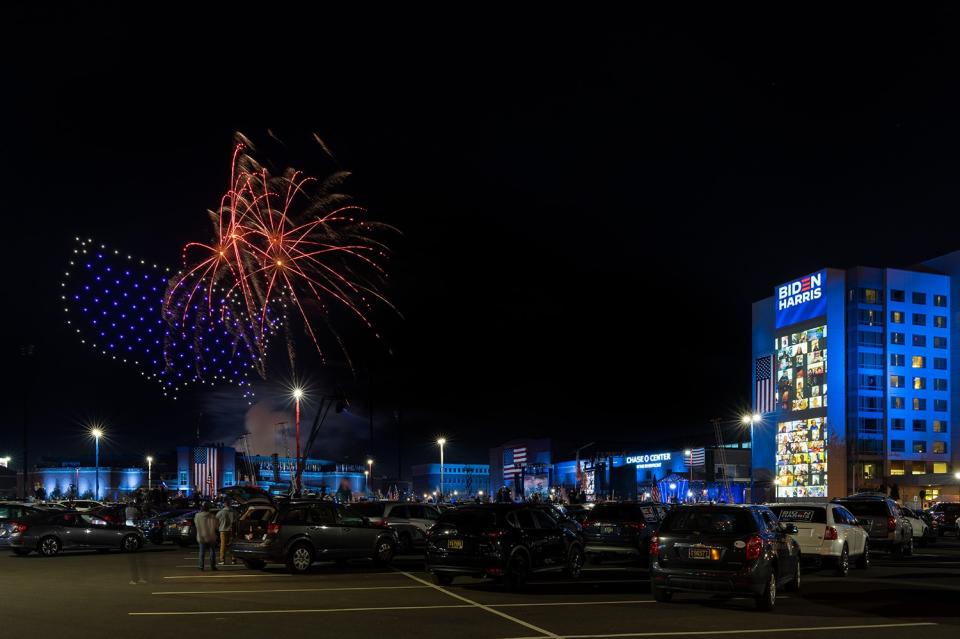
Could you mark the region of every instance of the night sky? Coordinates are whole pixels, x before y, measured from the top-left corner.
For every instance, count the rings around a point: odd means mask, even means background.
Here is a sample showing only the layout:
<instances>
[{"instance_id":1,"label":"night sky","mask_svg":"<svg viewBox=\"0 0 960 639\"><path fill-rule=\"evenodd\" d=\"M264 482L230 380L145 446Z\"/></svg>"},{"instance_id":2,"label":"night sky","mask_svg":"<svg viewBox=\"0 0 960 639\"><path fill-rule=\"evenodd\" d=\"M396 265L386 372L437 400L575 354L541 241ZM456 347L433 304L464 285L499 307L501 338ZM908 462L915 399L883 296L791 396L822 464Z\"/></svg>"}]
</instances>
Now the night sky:
<instances>
[{"instance_id":1,"label":"night sky","mask_svg":"<svg viewBox=\"0 0 960 639\"><path fill-rule=\"evenodd\" d=\"M317 454L358 460L368 453L394 461L399 440L406 464L433 459L435 435L447 435L453 460L485 461L487 447L518 435L551 435L573 441L650 441L704 430L710 418L734 419L748 404L750 389L750 302L771 294L775 284L824 266L905 265L958 248L956 202L960 139L957 9L929 8L921 13L767 13L730 7L673 14L604 15L519 14L507 6L483 5L483 13L458 17L445 5L389 15L240 11L231 15L174 14L168 4L143 15L94 3L81 10L11 9L3 22L3 218L6 223L5 404L0 454L18 454L23 406L29 406L32 454L77 459L88 453L83 423L102 418L112 435L106 453L117 456L193 442L199 416L202 438L228 440L244 431L244 406L226 389L169 400L135 371L93 354L66 329L58 289L74 236L91 237L132 254L177 267L182 244L211 236L205 214L227 185L233 131L266 140L268 130L296 145L318 133L353 176L346 189L376 217L399 227L390 293L405 317L377 316L390 341L384 348L354 335L355 375L339 367L306 370L316 394L340 384L351 398L350 416L339 418ZM375 444L366 443L370 397L375 408ZM260 388L264 402L281 395L280 384ZM22 344L36 345L29 362L20 355ZM308 169L328 166L307 155Z\"/></svg>"}]
</instances>

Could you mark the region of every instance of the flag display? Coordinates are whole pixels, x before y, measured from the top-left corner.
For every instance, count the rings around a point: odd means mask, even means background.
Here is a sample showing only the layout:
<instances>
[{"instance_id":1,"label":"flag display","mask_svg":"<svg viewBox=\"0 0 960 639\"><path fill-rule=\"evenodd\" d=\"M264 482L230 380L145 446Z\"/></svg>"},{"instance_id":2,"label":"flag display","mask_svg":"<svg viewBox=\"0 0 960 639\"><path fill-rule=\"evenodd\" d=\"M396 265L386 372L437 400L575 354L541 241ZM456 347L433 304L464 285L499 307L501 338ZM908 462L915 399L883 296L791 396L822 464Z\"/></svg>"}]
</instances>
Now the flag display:
<instances>
[{"instance_id":1,"label":"flag display","mask_svg":"<svg viewBox=\"0 0 960 639\"><path fill-rule=\"evenodd\" d=\"M527 458L526 451L526 447L519 447L515 448L505 448L503 455L503 469L504 481L507 481L520 473L522 466L525 465Z\"/></svg>"},{"instance_id":2,"label":"flag display","mask_svg":"<svg viewBox=\"0 0 960 639\"><path fill-rule=\"evenodd\" d=\"M755 359L755 401L754 412L761 414L771 413L775 410L776 400L776 391L772 374L773 370L772 354Z\"/></svg>"},{"instance_id":3,"label":"flag display","mask_svg":"<svg viewBox=\"0 0 960 639\"><path fill-rule=\"evenodd\" d=\"M205 495L212 495L216 494L217 486L217 474L218 470L217 449L213 447L195 447L193 453L194 483Z\"/></svg>"}]
</instances>

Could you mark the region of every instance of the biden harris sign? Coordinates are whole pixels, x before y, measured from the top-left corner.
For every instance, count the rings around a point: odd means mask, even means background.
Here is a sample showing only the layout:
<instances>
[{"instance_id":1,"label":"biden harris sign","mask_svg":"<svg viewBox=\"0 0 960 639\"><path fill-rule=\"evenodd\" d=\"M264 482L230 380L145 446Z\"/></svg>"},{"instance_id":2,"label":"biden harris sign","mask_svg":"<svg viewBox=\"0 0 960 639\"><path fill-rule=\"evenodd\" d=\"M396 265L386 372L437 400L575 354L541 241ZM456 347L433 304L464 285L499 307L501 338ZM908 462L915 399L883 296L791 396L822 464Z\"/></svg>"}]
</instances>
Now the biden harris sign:
<instances>
[{"instance_id":1,"label":"biden harris sign","mask_svg":"<svg viewBox=\"0 0 960 639\"><path fill-rule=\"evenodd\" d=\"M777 329L826 315L826 270L822 270L777 287L775 292L776 318L775 324Z\"/></svg>"}]
</instances>

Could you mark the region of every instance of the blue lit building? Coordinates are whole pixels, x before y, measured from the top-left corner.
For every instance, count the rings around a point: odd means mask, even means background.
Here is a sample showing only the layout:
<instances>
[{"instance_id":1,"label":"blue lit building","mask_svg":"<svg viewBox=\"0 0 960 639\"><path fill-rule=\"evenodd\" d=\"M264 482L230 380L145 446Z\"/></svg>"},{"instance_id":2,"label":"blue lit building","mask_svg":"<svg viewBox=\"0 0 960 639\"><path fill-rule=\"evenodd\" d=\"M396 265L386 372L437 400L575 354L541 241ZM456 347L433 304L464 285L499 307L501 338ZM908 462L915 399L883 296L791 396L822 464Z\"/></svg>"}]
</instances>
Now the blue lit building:
<instances>
[{"instance_id":1,"label":"blue lit building","mask_svg":"<svg viewBox=\"0 0 960 639\"><path fill-rule=\"evenodd\" d=\"M453 495L456 490L457 496L474 497L480 494L490 495L490 467L485 464L456 464L444 463L443 468L443 490L448 495ZM414 495L429 495L440 490L441 476L441 467L440 463L414 465L412 469L412 481Z\"/></svg>"},{"instance_id":2,"label":"blue lit building","mask_svg":"<svg viewBox=\"0 0 960 639\"><path fill-rule=\"evenodd\" d=\"M99 492L96 491L98 470L93 466L59 466L57 467L39 467L29 473L30 493L35 482L39 482L44 490L48 499L62 499L70 497L109 500L124 500L125 496L147 486L147 470L142 468L117 468L100 466L99 471Z\"/></svg>"},{"instance_id":3,"label":"blue lit building","mask_svg":"<svg viewBox=\"0 0 960 639\"><path fill-rule=\"evenodd\" d=\"M339 464L329 460L307 458L305 462L302 477L303 489L319 492L324 491L332 495L339 489L348 489L352 493L367 493L364 471L366 467L361 465ZM236 466L243 478L256 477L256 485L274 493L288 493L296 467L296 459L292 457L267 456L253 455L249 456L239 455L236 460Z\"/></svg>"},{"instance_id":4,"label":"blue lit building","mask_svg":"<svg viewBox=\"0 0 960 639\"><path fill-rule=\"evenodd\" d=\"M774 295L753 304L752 372L754 409L764 418L753 426L753 469L756 480L755 500L823 499L898 484L902 499L911 500L925 489L927 501L942 496L956 498L958 394L958 286L960 282L960 256L958 252L906 269L864 267L825 269L774 287Z\"/></svg>"}]
</instances>

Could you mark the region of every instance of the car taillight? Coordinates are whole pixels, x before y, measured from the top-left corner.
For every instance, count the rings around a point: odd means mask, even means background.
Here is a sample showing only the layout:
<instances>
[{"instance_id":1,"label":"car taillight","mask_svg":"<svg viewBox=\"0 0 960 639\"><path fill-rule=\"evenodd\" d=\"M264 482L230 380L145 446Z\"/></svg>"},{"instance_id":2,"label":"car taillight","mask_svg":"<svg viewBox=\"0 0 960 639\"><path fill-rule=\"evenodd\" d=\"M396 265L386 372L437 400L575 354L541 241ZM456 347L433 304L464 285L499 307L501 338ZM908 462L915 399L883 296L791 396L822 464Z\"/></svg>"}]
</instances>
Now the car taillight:
<instances>
[{"instance_id":1,"label":"car taillight","mask_svg":"<svg viewBox=\"0 0 960 639\"><path fill-rule=\"evenodd\" d=\"M389 528L388 523L384 520L370 520L370 526L378 528Z\"/></svg>"},{"instance_id":2,"label":"car taillight","mask_svg":"<svg viewBox=\"0 0 960 639\"><path fill-rule=\"evenodd\" d=\"M658 536L653 536L650 541L649 549L649 553L651 557L658 557L660 548L660 540Z\"/></svg>"},{"instance_id":3,"label":"car taillight","mask_svg":"<svg viewBox=\"0 0 960 639\"><path fill-rule=\"evenodd\" d=\"M624 522L620 524L623 529L638 531L638 532L643 530L647 527L645 522Z\"/></svg>"},{"instance_id":4,"label":"car taillight","mask_svg":"<svg viewBox=\"0 0 960 639\"><path fill-rule=\"evenodd\" d=\"M267 525L266 534L272 537L279 535L281 529L281 525L277 523L270 523Z\"/></svg>"},{"instance_id":5,"label":"car taillight","mask_svg":"<svg viewBox=\"0 0 960 639\"><path fill-rule=\"evenodd\" d=\"M588 527L594 525L595 521L590 519L586 519L580 524L584 527Z\"/></svg>"},{"instance_id":6,"label":"car taillight","mask_svg":"<svg viewBox=\"0 0 960 639\"><path fill-rule=\"evenodd\" d=\"M486 538L493 539L499 539L507 535L507 531L502 529L496 529L498 530L493 530L485 532L484 535Z\"/></svg>"},{"instance_id":7,"label":"car taillight","mask_svg":"<svg viewBox=\"0 0 960 639\"><path fill-rule=\"evenodd\" d=\"M824 535L823 540L838 540L838 529L832 526L827 526Z\"/></svg>"},{"instance_id":8,"label":"car taillight","mask_svg":"<svg viewBox=\"0 0 960 639\"><path fill-rule=\"evenodd\" d=\"M23 533L28 532L29 528L28 524L21 522L11 522L12 532Z\"/></svg>"},{"instance_id":9,"label":"car taillight","mask_svg":"<svg viewBox=\"0 0 960 639\"><path fill-rule=\"evenodd\" d=\"M897 521L895 517L889 516L887 520L887 525L888 531L892 532L896 530L897 526Z\"/></svg>"},{"instance_id":10,"label":"car taillight","mask_svg":"<svg viewBox=\"0 0 960 639\"><path fill-rule=\"evenodd\" d=\"M747 540L745 548L745 558L749 561L759 559L762 553L763 542L759 536L752 536Z\"/></svg>"}]
</instances>

